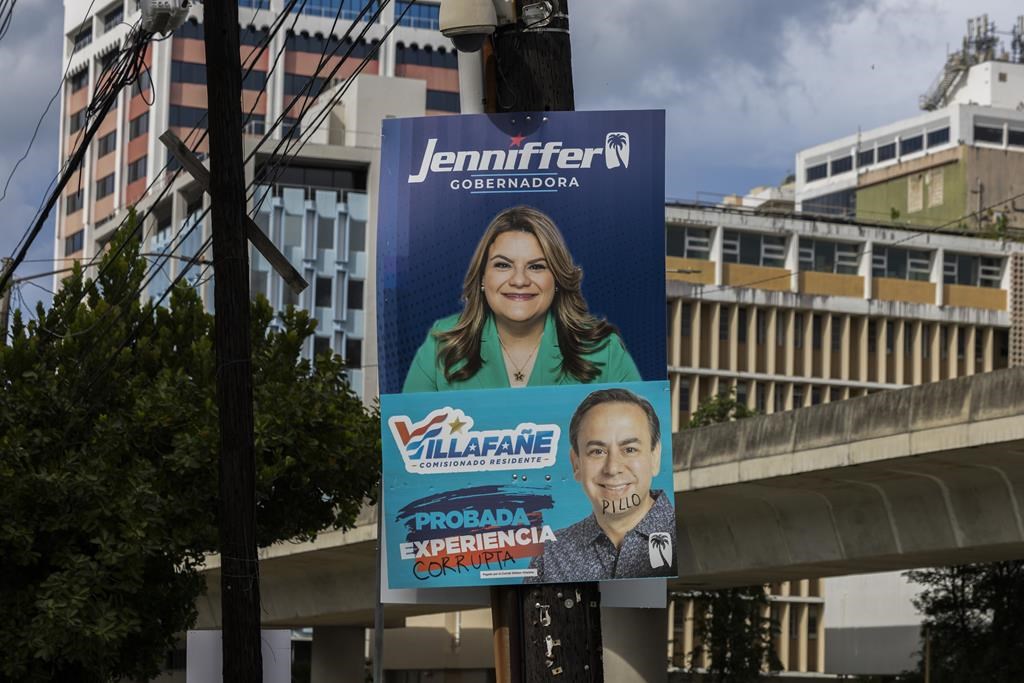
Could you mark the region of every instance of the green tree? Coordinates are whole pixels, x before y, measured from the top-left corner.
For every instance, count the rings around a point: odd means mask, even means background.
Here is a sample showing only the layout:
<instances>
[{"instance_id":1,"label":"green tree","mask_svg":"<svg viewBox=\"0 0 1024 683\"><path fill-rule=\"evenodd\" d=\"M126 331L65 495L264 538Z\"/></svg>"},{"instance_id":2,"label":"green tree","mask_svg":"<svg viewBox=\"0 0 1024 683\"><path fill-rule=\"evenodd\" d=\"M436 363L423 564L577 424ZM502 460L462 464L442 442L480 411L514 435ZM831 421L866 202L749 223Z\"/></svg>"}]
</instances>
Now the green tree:
<instances>
[{"instance_id":1,"label":"green tree","mask_svg":"<svg viewBox=\"0 0 1024 683\"><path fill-rule=\"evenodd\" d=\"M165 308L141 302L137 294L147 266L131 241L119 257L107 256L95 286L76 268L47 310L41 305L30 323L15 314L10 347L0 347L0 636L0 681L103 681L154 676L175 636L195 622L194 602L205 586L200 571L204 555L217 547L218 432L211 317L190 288L175 288ZM323 354L314 365L300 358L300 349L316 327L305 312L289 309L273 327L270 305L258 298L252 310L258 537L260 547L290 538L311 539L322 529L349 527L379 476L379 419L351 392L341 360Z\"/></svg>"},{"instance_id":2,"label":"green tree","mask_svg":"<svg viewBox=\"0 0 1024 683\"><path fill-rule=\"evenodd\" d=\"M923 588L913 604L924 617L922 624L922 644L918 669L910 680L922 680L927 661L931 683L943 683L971 680L1007 683L1024 680L1024 664L1016 655L1024 638L1024 560L934 568L906 572L906 577Z\"/></svg>"},{"instance_id":3,"label":"green tree","mask_svg":"<svg viewBox=\"0 0 1024 683\"><path fill-rule=\"evenodd\" d=\"M780 669L781 665L772 646L772 637L778 626L771 620L767 595L763 585L695 592L689 595L695 602L695 631L699 645L690 655L691 668L695 668L703 650L709 657L708 673L713 681L740 683L758 680L764 667L774 670ZM691 429L753 416L755 412L736 400L732 391L707 398L695 410L687 427Z\"/></svg>"}]
</instances>

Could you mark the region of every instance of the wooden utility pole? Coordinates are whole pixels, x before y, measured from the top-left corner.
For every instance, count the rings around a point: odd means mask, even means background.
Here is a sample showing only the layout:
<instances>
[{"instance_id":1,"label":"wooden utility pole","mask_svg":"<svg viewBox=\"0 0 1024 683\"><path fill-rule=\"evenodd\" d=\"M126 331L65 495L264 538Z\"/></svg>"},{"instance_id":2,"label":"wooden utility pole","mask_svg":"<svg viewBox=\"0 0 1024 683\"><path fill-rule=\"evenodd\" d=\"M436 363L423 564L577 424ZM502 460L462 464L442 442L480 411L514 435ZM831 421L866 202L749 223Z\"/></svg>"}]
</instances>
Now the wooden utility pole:
<instances>
[{"instance_id":1,"label":"wooden utility pole","mask_svg":"<svg viewBox=\"0 0 1024 683\"><path fill-rule=\"evenodd\" d=\"M12 277L8 278L9 282L0 292L0 346L5 346L7 342L9 319L10 304L14 282L13 283L13 272ZM11 268L12 260L8 258L3 258L0 262L0 272L6 272L8 268Z\"/></svg>"},{"instance_id":2,"label":"wooden utility pole","mask_svg":"<svg viewBox=\"0 0 1024 683\"><path fill-rule=\"evenodd\" d=\"M207 2L204 7L204 24L209 118L210 184L215 285L215 336L217 371L217 398L220 431L219 522L221 561L223 682L228 683L262 683L259 581L256 548L255 481L248 251L245 227L247 217L241 122L241 75L237 2Z\"/></svg>"},{"instance_id":3,"label":"wooden utility pole","mask_svg":"<svg viewBox=\"0 0 1024 683\"><path fill-rule=\"evenodd\" d=\"M542 681L587 682L603 681L599 589L596 583L499 587L491 590L497 681L536 683ZM489 112L574 111L574 95L571 64L568 0L516 0L517 24L497 28L493 51L485 50L485 95Z\"/></svg>"}]
</instances>

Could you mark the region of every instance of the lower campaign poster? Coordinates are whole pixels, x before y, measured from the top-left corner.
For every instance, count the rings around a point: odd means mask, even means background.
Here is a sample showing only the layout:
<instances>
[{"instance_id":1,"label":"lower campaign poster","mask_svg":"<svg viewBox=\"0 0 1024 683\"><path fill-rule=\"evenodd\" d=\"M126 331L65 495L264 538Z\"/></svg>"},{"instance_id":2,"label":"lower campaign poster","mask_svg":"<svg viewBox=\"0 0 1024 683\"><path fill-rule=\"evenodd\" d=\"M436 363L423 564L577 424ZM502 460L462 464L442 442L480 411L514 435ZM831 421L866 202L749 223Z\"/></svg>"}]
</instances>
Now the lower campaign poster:
<instances>
[{"instance_id":1,"label":"lower campaign poster","mask_svg":"<svg viewBox=\"0 0 1024 683\"><path fill-rule=\"evenodd\" d=\"M677 576L670 424L665 380L604 385L576 385L530 388L502 393L500 401L488 390L382 396L386 420L383 449L386 507L387 570L389 588L410 588L606 580Z\"/></svg>"}]
</instances>

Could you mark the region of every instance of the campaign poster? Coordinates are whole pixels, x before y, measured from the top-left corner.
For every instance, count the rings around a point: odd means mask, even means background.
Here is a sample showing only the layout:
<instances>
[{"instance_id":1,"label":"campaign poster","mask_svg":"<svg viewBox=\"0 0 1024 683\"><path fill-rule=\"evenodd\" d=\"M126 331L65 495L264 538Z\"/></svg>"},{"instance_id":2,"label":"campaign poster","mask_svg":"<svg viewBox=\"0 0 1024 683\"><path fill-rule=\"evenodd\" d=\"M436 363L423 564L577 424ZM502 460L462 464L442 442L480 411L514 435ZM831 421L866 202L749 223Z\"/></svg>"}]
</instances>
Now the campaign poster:
<instances>
[{"instance_id":1,"label":"campaign poster","mask_svg":"<svg viewBox=\"0 0 1024 683\"><path fill-rule=\"evenodd\" d=\"M658 111L516 113L385 120L383 128L377 243L379 376L381 388L385 572L389 589L675 577L677 573L669 392L666 369L664 187L664 112Z\"/></svg>"}]
</instances>

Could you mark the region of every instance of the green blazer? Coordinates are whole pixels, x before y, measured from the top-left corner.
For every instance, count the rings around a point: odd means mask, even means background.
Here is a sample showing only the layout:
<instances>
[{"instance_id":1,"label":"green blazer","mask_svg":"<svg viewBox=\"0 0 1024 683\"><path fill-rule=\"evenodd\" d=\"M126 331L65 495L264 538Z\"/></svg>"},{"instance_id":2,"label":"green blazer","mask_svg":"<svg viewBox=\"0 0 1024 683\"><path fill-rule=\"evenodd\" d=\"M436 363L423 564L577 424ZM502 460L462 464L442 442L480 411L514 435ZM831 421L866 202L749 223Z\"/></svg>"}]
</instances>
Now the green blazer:
<instances>
[{"instance_id":1,"label":"green blazer","mask_svg":"<svg viewBox=\"0 0 1024 683\"><path fill-rule=\"evenodd\" d=\"M444 370L437 357L438 342L434 334L450 330L458 322L459 313L436 321L412 361L403 388L404 393L475 389L506 388L510 386L496 327L493 317L489 315L482 332L481 345L482 366L474 376L464 381L451 383L445 378ZM561 372L562 355L557 340L554 318L548 314L536 358L527 386L540 386L579 383L577 379ZM601 349L584 357L597 365L602 371L593 383L610 383L642 380L637 368L618 335L613 335Z\"/></svg>"}]
</instances>

